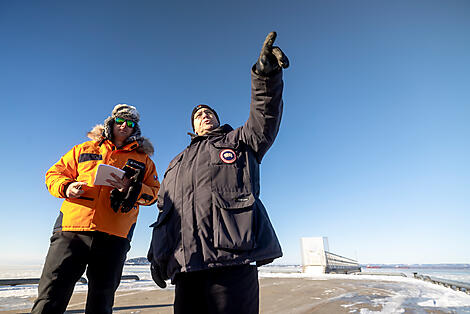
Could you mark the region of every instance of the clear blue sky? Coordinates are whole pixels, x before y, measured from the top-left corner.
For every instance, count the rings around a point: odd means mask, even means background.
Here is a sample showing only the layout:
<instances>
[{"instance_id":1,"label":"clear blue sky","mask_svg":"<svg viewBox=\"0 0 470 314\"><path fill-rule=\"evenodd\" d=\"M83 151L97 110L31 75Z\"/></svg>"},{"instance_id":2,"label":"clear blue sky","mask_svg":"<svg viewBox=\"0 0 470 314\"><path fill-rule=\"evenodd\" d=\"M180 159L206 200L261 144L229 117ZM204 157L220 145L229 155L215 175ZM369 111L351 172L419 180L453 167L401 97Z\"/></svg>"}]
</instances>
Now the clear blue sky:
<instances>
[{"instance_id":1,"label":"clear blue sky","mask_svg":"<svg viewBox=\"0 0 470 314\"><path fill-rule=\"evenodd\" d=\"M195 103L207 103L215 107L222 121L237 127L248 118L250 95L250 71L268 31L278 31L277 43L291 59L291 68L285 71L284 113L278 138L261 165L261 196L282 244L285 256L279 263L300 263L300 237L327 236L333 253L358 259L362 263L470 263L470 122L470 1L328 1L317 1L53 1L0 1L0 102L3 126L3 142L0 155L1 175L0 264L42 263L47 251L49 238L62 201L51 196L45 187L44 177L46 170L74 145L87 140L85 132L108 117L115 103L134 104L141 113L143 134L151 139L157 149L153 159L161 176L172 158L189 143L190 113ZM156 219L157 207L142 207L129 257L145 256L150 239L150 224Z\"/></svg>"}]
</instances>

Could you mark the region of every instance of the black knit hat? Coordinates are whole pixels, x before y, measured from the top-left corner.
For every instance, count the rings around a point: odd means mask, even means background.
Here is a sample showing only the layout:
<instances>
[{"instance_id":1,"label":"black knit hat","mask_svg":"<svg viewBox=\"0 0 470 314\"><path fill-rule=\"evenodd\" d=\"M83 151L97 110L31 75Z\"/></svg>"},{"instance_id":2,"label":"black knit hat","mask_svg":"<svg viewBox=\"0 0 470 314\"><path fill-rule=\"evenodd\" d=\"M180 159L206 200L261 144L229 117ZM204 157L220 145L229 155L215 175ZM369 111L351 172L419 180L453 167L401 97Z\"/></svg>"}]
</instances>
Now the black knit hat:
<instances>
[{"instance_id":1,"label":"black knit hat","mask_svg":"<svg viewBox=\"0 0 470 314\"><path fill-rule=\"evenodd\" d=\"M220 121L218 116L215 110L209 106L205 104L198 104L193 110L191 116L191 123L193 131L195 130L194 127L194 116L197 111L202 108L206 108L212 111L214 114L219 124L220 124Z\"/></svg>"}]
</instances>

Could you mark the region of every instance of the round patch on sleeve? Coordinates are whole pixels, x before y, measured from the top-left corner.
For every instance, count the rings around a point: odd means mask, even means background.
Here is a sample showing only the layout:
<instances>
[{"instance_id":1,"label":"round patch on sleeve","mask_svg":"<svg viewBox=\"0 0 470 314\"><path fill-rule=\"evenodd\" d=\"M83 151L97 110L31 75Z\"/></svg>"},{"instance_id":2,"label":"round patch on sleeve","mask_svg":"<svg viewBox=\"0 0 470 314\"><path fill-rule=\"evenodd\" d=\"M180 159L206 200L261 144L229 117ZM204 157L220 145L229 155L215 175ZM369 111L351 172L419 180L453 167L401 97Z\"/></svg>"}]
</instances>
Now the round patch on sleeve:
<instances>
[{"instance_id":1,"label":"round patch on sleeve","mask_svg":"<svg viewBox=\"0 0 470 314\"><path fill-rule=\"evenodd\" d=\"M230 164L236 161L236 154L234 150L230 149L223 149L219 154L220 159L225 163Z\"/></svg>"}]
</instances>

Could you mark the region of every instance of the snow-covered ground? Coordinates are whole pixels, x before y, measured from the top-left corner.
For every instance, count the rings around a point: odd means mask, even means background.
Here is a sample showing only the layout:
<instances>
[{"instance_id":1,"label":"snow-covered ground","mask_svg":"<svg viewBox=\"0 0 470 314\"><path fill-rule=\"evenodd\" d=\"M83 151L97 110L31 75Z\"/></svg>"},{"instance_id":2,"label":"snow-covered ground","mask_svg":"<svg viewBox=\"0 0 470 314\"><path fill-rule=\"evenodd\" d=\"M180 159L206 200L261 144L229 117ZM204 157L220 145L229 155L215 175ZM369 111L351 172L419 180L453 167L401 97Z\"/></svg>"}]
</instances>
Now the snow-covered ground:
<instances>
[{"instance_id":1,"label":"snow-covered ground","mask_svg":"<svg viewBox=\"0 0 470 314\"><path fill-rule=\"evenodd\" d=\"M400 312L406 305L423 306L430 306L442 308L457 308L464 313L470 313L470 295L462 292L409 277L389 276L376 274L370 275L356 275L326 274L316 275L300 273L300 266L265 266L260 268L259 277L286 278L303 278L317 280L343 279L348 280L375 280L372 285L392 287L395 294L390 297L378 299L374 301L382 304L384 313L391 312ZM29 298L37 296L37 285L8 286L0 286L0 310L25 309L32 307ZM123 275L138 275L141 280L122 280L119 291L134 290L152 290L159 289L152 281L149 270L149 266L125 266ZM0 267L0 279L25 278L40 278L41 266L10 266L8 267ZM467 282L469 281L465 273L460 277L453 274L449 279ZM86 291L88 285L80 283L75 286L75 291ZM364 308L361 313L373 313ZM441 273L440 277L445 277L445 273ZM170 284L169 289L173 288Z\"/></svg>"}]
</instances>

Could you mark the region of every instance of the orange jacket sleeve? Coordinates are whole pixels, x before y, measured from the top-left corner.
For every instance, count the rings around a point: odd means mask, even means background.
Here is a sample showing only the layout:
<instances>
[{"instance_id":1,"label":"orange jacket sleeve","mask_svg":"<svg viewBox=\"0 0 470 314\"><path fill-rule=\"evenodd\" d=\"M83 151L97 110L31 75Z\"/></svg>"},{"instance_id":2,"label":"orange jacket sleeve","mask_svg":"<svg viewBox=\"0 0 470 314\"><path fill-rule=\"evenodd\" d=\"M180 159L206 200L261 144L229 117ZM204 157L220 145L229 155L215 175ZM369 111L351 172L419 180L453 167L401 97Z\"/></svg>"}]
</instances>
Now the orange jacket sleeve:
<instances>
[{"instance_id":1,"label":"orange jacket sleeve","mask_svg":"<svg viewBox=\"0 0 470 314\"><path fill-rule=\"evenodd\" d=\"M50 193L54 196L60 198L64 198L66 197L64 189L68 184L74 181L78 175L77 169L79 150L77 145L68 152L46 172L46 185Z\"/></svg>"},{"instance_id":2,"label":"orange jacket sleeve","mask_svg":"<svg viewBox=\"0 0 470 314\"><path fill-rule=\"evenodd\" d=\"M146 172L142 184L142 188L139 196L137 199L137 204L146 206L154 204L156 201L158 192L160 185L157 174L155 165L151 159L147 156L146 167Z\"/></svg>"}]
</instances>

